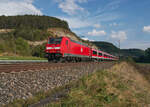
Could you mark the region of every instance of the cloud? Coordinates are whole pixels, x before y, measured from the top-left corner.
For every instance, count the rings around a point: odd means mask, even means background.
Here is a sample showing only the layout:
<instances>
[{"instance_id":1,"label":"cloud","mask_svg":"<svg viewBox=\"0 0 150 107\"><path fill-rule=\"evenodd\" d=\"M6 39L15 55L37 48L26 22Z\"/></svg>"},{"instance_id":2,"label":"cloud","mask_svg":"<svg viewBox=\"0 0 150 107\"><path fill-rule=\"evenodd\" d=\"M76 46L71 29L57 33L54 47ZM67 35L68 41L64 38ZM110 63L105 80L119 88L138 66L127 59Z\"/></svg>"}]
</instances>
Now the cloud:
<instances>
[{"instance_id":1,"label":"cloud","mask_svg":"<svg viewBox=\"0 0 150 107\"><path fill-rule=\"evenodd\" d=\"M104 22L107 21L105 22L109 21L112 21L117 19L121 17L122 17L121 14L116 13L114 10L118 9L120 6L120 4L124 1L122 0L113 0L111 1L107 2L109 3L103 4L104 5L98 4L100 5L98 9L93 13L93 17L95 17L95 20L98 20L102 22L102 21Z\"/></svg>"},{"instance_id":2,"label":"cloud","mask_svg":"<svg viewBox=\"0 0 150 107\"><path fill-rule=\"evenodd\" d=\"M111 12L107 13L97 14L98 13L94 11L94 12L87 11L86 8L81 7L80 4L83 3L89 2L91 0L52 0L55 1L57 4L58 2L58 7L64 12L68 14L66 18L65 14L62 15L57 17L65 20L70 24L68 25L72 28L85 28L90 27L99 28L102 26L98 23L112 21L117 19L121 17L117 13ZM118 2L114 2L109 4L108 5L112 7L114 6L112 5L118 4Z\"/></svg>"},{"instance_id":3,"label":"cloud","mask_svg":"<svg viewBox=\"0 0 150 107\"><path fill-rule=\"evenodd\" d=\"M90 17L92 20L96 21L96 20L100 22L106 22L115 20L121 17L119 14L113 13L102 13L104 14L100 14L96 16Z\"/></svg>"},{"instance_id":4,"label":"cloud","mask_svg":"<svg viewBox=\"0 0 150 107\"><path fill-rule=\"evenodd\" d=\"M128 44L126 44L122 46L122 43L121 46L122 48L126 48L127 49L131 48L144 49L144 50L150 47L150 42L148 41L128 41Z\"/></svg>"},{"instance_id":5,"label":"cloud","mask_svg":"<svg viewBox=\"0 0 150 107\"><path fill-rule=\"evenodd\" d=\"M143 31L146 32L150 33L150 25L148 26L144 26Z\"/></svg>"},{"instance_id":6,"label":"cloud","mask_svg":"<svg viewBox=\"0 0 150 107\"><path fill-rule=\"evenodd\" d=\"M94 29L93 30L92 32L88 32L88 35L93 36L99 36L106 35L106 32L103 30L98 31Z\"/></svg>"},{"instance_id":7,"label":"cloud","mask_svg":"<svg viewBox=\"0 0 150 107\"><path fill-rule=\"evenodd\" d=\"M81 38L84 40L90 40L86 37L83 37L85 38Z\"/></svg>"},{"instance_id":8,"label":"cloud","mask_svg":"<svg viewBox=\"0 0 150 107\"><path fill-rule=\"evenodd\" d=\"M89 0L76 0L80 3L84 3L88 1Z\"/></svg>"},{"instance_id":9,"label":"cloud","mask_svg":"<svg viewBox=\"0 0 150 107\"><path fill-rule=\"evenodd\" d=\"M84 3L88 1L86 0L55 0L57 1L54 1L58 3L58 7L61 9L63 9L61 10L69 15L73 15L78 13L79 12L86 12L85 9L78 5L80 3Z\"/></svg>"},{"instance_id":10,"label":"cloud","mask_svg":"<svg viewBox=\"0 0 150 107\"><path fill-rule=\"evenodd\" d=\"M99 6L101 7L97 9L96 14L101 14L107 12L111 12L111 11L116 9L119 8L120 4L122 1L120 0L112 0L112 1L103 6Z\"/></svg>"},{"instance_id":11,"label":"cloud","mask_svg":"<svg viewBox=\"0 0 150 107\"><path fill-rule=\"evenodd\" d=\"M59 19L66 20L68 22L70 27L73 28L84 28L91 27L100 28L101 26L101 24L97 24L104 21L111 21L117 18L118 17L109 14L105 15L107 14L103 15L104 16L101 15L96 17L92 17L90 16L86 18L84 17L79 17L82 15L75 16L77 17L71 16L67 16L69 17L63 16L54 16L59 18L61 18Z\"/></svg>"},{"instance_id":12,"label":"cloud","mask_svg":"<svg viewBox=\"0 0 150 107\"><path fill-rule=\"evenodd\" d=\"M120 25L115 22L112 23L108 25L111 26L117 26Z\"/></svg>"},{"instance_id":13,"label":"cloud","mask_svg":"<svg viewBox=\"0 0 150 107\"><path fill-rule=\"evenodd\" d=\"M97 41L95 40L89 40L92 42Z\"/></svg>"},{"instance_id":14,"label":"cloud","mask_svg":"<svg viewBox=\"0 0 150 107\"><path fill-rule=\"evenodd\" d=\"M94 24L95 29L96 28L100 28L102 26L99 24Z\"/></svg>"},{"instance_id":15,"label":"cloud","mask_svg":"<svg viewBox=\"0 0 150 107\"><path fill-rule=\"evenodd\" d=\"M95 40L87 38L88 37L81 38L84 40L87 41L95 41Z\"/></svg>"},{"instance_id":16,"label":"cloud","mask_svg":"<svg viewBox=\"0 0 150 107\"><path fill-rule=\"evenodd\" d=\"M125 31L117 31L119 32L112 31L111 35L109 36L113 39L123 41L127 39L127 36Z\"/></svg>"},{"instance_id":17,"label":"cloud","mask_svg":"<svg viewBox=\"0 0 150 107\"><path fill-rule=\"evenodd\" d=\"M76 11L83 11L84 9L76 4L74 1L75 0L66 0L65 2L61 2L59 5L59 8L61 8L63 12L67 13L67 14L71 15L76 13Z\"/></svg>"},{"instance_id":18,"label":"cloud","mask_svg":"<svg viewBox=\"0 0 150 107\"><path fill-rule=\"evenodd\" d=\"M29 14L42 15L42 12L33 5L33 1L35 0L1 0L0 3L0 15L12 16L13 15L20 15Z\"/></svg>"},{"instance_id":19,"label":"cloud","mask_svg":"<svg viewBox=\"0 0 150 107\"><path fill-rule=\"evenodd\" d=\"M58 16L58 18L62 19L62 20L66 20L71 28L86 28L86 27L93 26L94 25L86 20L83 20L79 18L72 18L71 16L70 18L66 18L66 17L60 17ZM57 16L56 16L57 17Z\"/></svg>"}]
</instances>

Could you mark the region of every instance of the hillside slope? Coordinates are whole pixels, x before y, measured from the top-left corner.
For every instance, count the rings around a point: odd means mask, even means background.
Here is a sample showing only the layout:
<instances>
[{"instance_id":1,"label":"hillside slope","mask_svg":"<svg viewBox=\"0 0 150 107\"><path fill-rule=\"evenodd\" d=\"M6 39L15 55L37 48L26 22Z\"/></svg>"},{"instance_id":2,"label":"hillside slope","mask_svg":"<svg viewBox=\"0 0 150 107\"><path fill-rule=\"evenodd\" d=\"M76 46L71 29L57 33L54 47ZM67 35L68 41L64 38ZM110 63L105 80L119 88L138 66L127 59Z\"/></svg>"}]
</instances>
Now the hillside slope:
<instances>
[{"instance_id":1,"label":"hillside slope","mask_svg":"<svg viewBox=\"0 0 150 107\"><path fill-rule=\"evenodd\" d=\"M125 56L129 56L136 57L144 56L145 53L144 50L138 49L121 49L121 54Z\"/></svg>"},{"instance_id":2,"label":"hillside slope","mask_svg":"<svg viewBox=\"0 0 150 107\"><path fill-rule=\"evenodd\" d=\"M95 44L100 50L113 54L115 54L119 52L119 48L118 48L114 45L112 43L101 41L96 41L91 43Z\"/></svg>"},{"instance_id":3,"label":"hillside slope","mask_svg":"<svg viewBox=\"0 0 150 107\"><path fill-rule=\"evenodd\" d=\"M44 55L45 44L47 41L48 37L55 37L66 36L71 38L71 39L83 42L76 34L71 31L69 27L67 22L54 17L46 16L45 16L26 15L22 16L0 16L0 56L5 56L3 55L10 56L18 55L21 56L38 56L43 57Z\"/></svg>"}]
</instances>

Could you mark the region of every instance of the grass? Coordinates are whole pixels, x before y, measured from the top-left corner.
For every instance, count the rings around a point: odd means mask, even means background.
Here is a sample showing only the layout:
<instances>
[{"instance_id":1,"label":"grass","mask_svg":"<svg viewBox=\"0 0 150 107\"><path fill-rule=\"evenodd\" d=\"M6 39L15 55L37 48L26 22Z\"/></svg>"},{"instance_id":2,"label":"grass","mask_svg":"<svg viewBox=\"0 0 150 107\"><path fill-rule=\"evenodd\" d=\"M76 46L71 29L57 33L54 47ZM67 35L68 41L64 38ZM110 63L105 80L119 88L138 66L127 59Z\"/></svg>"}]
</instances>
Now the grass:
<instances>
[{"instance_id":1,"label":"grass","mask_svg":"<svg viewBox=\"0 0 150 107\"><path fill-rule=\"evenodd\" d=\"M142 76L142 75L137 72L134 68L126 63L116 64L111 70L98 71L88 76L86 76L81 79L74 84L73 85L71 89L66 98L64 98L59 101L48 104L43 107L61 107L59 106L66 107L128 107L147 106L150 102L150 94L149 90L150 88L145 80ZM127 76L130 75L131 77Z\"/></svg>"},{"instance_id":2,"label":"grass","mask_svg":"<svg viewBox=\"0 0 150 107\"><path fill-rule=\"evenodd\" d=\"M97 72L87 77L84 77L81 79L76 83L72 86L71 90L68 95L67 98L65 98L58 102L54 102L43 107L53 107L51 106L58 107L60 106L65 107L70 107L70 106L74 107L78 106L79 107L96 107L107 106L113 104L115 105L113 106L117 106L119 102L118 94L112 91L108 91L109 84L107 82L107 77L113 76L107 71L97 71Z\"/></svg>"},{"instance_id":3,"label":"grass","mask_svg":"<svg viewBox=\"0 0 150 107\"><path fill-rule=\"evenodd\" d=\"M67 86L61 86L63 87L58 87L52 90L49 90L45 92L46 91L41 91L37 93L31 97L27 99L16 99L12 102L11 102L3 107L27 107L40 101L41 100L46 98L50 96L55 94L57 92L65 88Z\"/></svg>"},{"instance_id":4,"label":"grass","mask_svg":"<svg viewBox=\"0 0 150 107\"><path fill-rule=\"evenodd\" d=\"M46 96L45 92L42 91L36 94L32 97L27 99L28 100L21 99L17 99L5 106L6 107L27 107L32 104L37 102L44 98L46 98Z\"/></svg>"},{"instance_id":5,"label":"grass","mask_svg":"<svg viewBox=\"0 0 150 107\"><path fill-rule=\"evenodd\" d=\"M149 65L150 63L138 63L136 64L143 65Z\"/></svg>"},{"instance_id":6,"label":"grass","mask_svg":"<svg viewBox=\"0 0 150 107\"><path fill-rule=\"evenodd\" d=\"M31 98L26 100L17 100L10 104L9 105L8 107L26 107L42 99L52 95L55 93L60 92L60 91L69 87L69 90L66 96L59 100L48 104L44 105L44 107L131 107L144 106L148 106L150 103L150 91L149 82L138 72L137 72L135 68L129 64L125 62L122 62L119 64L114 65L111 69L107 70L99 70L96 72L87 76L82 77L82 78L77 81L75 81L65 86L57 88L53 90L47 92L43 92L39 93Z\"/></svg>"},{"instance_id":7,"label":"grass","mask_svg":"<svg viewBox=\"0 0 150 107\"><path fill-rule=\"evenodd\" d=\"M44 58L37 57L25 56L0 56L0 60L47 60Z\"/></svg>"}]
</instances>

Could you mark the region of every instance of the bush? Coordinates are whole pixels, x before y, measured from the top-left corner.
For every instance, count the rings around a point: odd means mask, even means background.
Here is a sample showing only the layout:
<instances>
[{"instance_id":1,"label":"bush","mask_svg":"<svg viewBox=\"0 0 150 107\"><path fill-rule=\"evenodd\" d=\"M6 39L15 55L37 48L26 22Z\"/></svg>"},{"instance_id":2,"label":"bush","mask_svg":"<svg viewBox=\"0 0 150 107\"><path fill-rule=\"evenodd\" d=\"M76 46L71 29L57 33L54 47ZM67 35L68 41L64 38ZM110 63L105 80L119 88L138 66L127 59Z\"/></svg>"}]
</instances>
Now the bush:
<instances>
[{"instance_id":1,"label":"bush","mask_svg":"<svg viewBox=\"0 0 150 107\"><path fill-rule=\"evenodd\" d=\"M45 53L44 51L45 49L45 44L41 45L40 45L33 47L32 54L32 56L40 57L44 57Z\"/></svg>"},{"instance_id":2,"label":"bush","mask_svg":"<svg viewBox=\"0 0 150 107\"><path fill-rule=\"evenodd\" d=\"M0 44L0 53L4 52L4 45L2 44Z\"/></svg>"},{"instance_id":3,"label":"bush","mask_svg":"<svg viewBox=\"0 0 150 107\"><path fill-rule=\"evenodd\" d=\"M23 38L19 37L15 40L16 48L16 50L17 54L24 55L22 56L26 56L30 55L31 51L30 50L30 46L28 44Z\"/></svg>"},{"instance_id":4,"label":"bush","mask_svg":"<svg viewBox=\"0 0 150 107\"><path fill-rule=\"evenodd\" d=\"M0 51L1 53L6 52L10 53L14 52L14 50L13 52L15 44L14 39L12 33L9 34L9 33L5 34L0 34Z\"/></svg>"}]
</instances>

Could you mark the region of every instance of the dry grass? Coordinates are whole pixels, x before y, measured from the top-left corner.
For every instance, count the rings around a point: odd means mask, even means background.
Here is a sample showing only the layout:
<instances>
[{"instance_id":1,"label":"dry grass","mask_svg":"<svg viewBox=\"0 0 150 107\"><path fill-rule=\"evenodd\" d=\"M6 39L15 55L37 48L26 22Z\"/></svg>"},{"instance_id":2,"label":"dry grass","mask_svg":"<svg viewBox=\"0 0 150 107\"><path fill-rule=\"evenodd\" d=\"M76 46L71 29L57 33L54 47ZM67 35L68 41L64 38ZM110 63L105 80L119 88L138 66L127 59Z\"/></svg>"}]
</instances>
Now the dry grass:
<instances>
[{"instance_id":1,"label":"dry grass","mask_svg":"<svg viewBox=\"0 0 150 107\"><path fill-rule=\"evenodd\" d=\"M126 99L130 101L133 104L140 106L148 106L150 103L150 84L147 80L146 78L145 80L145 75L141 75L141 73L139 71L140 69L137 70L135 67L128 63L124 62L120 63L122 64L118 64L112 67L109 71L113 73L116 77L116 78L113 78L116 80L113 85L112 87L119 83L121 85L117 86L117 89L121 89L122 91L122 87L124 89L120 94L120 98ZM119 79L116 79L117 77ZM122 85L124 86L121 86Z\"/></svg>"},{"instance_id":2,"label":"dry grass","mask_svg":"<svg viewBox=\"0 0 150 107\"><path fill-rule=\"evenodd\" d=\"M138 69L138 72L143 75L143 76L150 84L150 64L137 64L133 66L137 69Z\"/></svg>"},{"instance_id":3,"label":"dry grass","mask_svg":"<svg viewBox=\"0 0 150 107\"><path fill-rule=\"evenodd\" d=\"M98 71L95 73L87 77L85 77L78 81L73 87L69 93L67 98L62 99L61 101L55 102L52 103L45 106L45 107L49 107L53 106L55 107L62 106L66 107L67 106L77 107L75 106L82 107L93 107L97 106L112 107L136 107L140 106L141 107L145 107L149 106L150 102L150 85L148 81L145 78L135 67L130 64L126 62L122 62L119 64L117 64L110 69L106 71Z\"/></svg>"},{"instance_id":4,"label":"dry grass","mask_svg":"<svg viewBox=\"0 0 150 107\"><path fill-rule=\"evenodd\" d=\"M29 45L36 46L41 45L47 42L47 40L43 40L41 41L27 41Z\"/></svg>"}]
</instances>

